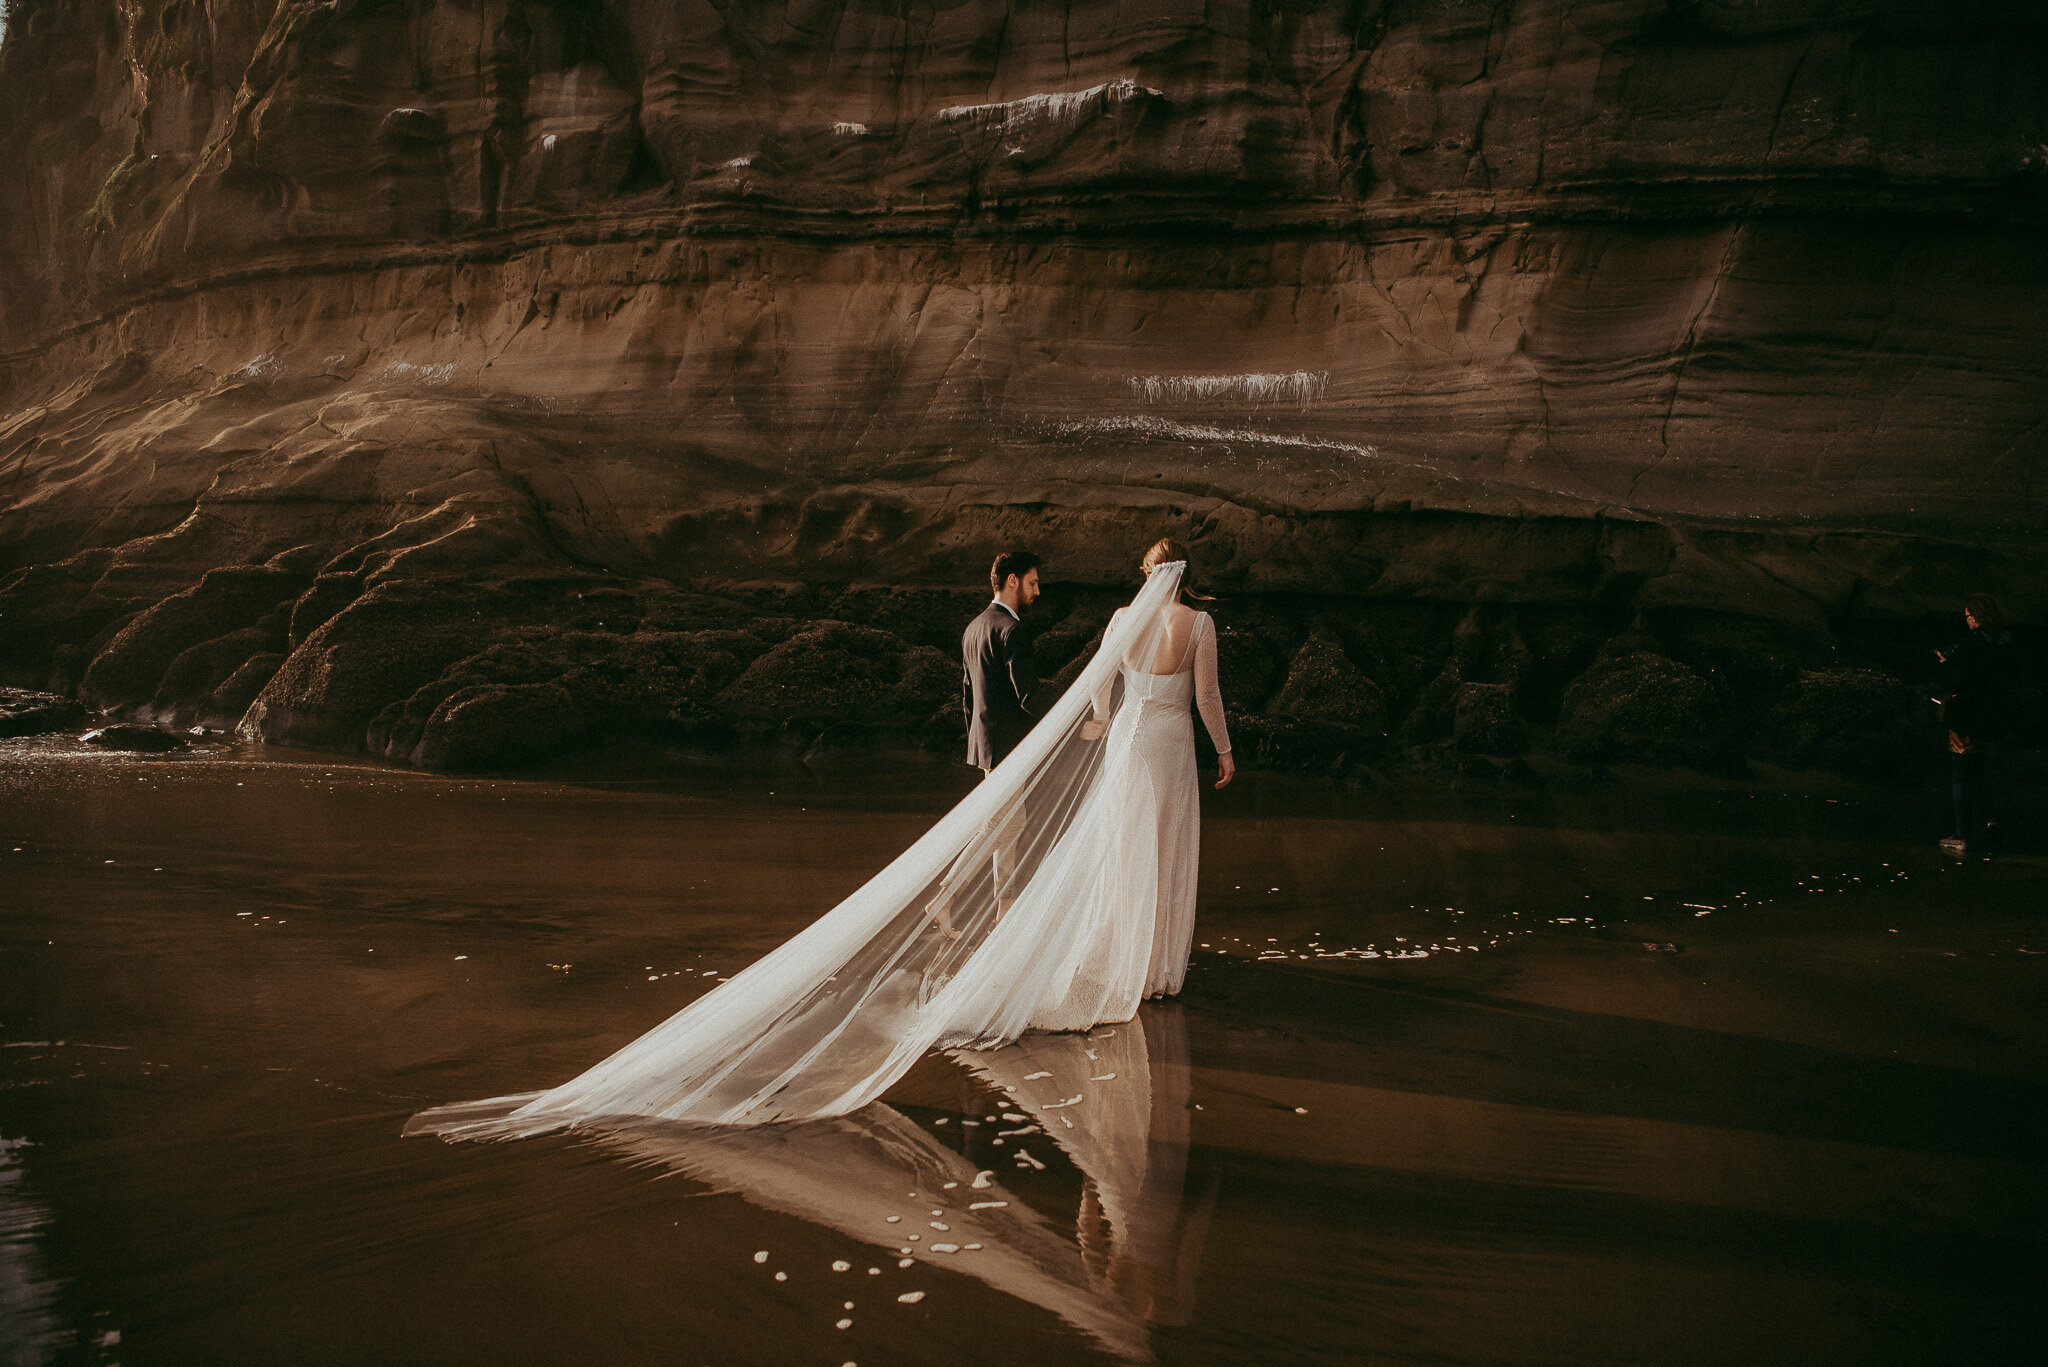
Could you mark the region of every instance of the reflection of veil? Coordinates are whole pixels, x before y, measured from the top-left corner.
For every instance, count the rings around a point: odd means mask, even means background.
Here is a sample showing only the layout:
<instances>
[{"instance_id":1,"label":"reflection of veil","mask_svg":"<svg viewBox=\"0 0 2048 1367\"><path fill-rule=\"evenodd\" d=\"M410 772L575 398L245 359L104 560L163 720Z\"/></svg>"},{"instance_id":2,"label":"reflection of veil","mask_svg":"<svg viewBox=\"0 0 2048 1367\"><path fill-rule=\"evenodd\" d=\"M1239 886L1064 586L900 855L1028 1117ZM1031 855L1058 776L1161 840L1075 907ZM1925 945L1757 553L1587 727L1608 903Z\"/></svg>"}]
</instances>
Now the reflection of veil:
<instances>
[{"instance_id":1,"label":"reflection of veil","mask_svg":"<svg viewBox=\"0 0 2048 1367\"><path fill-rule=\"evenodd\" d=\"M1005 1294L1042 1306L1126 1360L1150 1357L1144 1324L1094 1286L1079 1249L1029 1206L998 1183L975 1189L976 1167L895 1109L878 1101L846 1116L772 1126L709 1126L663 1121L629 1121L588 1131L599 1141L640 1161L659 1164L722 1191L733 1191L755 1205L817 1224L894 1253L906 1231L924 1231L925 1220L891 1224L888 1216L909 1217L942 1207L950 1230L942 1237L963 1251L923 1256L940 1267L977 1278Z\"/></svg>"},{"instance_id":2,"label":"reflection of veil","mask_svg":"<svg viewBox=\"0 0 2048 1367\"><path fill-rule=\"evenodd\" d=\"M1136 710L1115 691L1122 663L1156 654L1184 565L1158 566L1076 681L992 775L882 872L791 940L582 1075L549 1091L443 1107L414 1117L405 1131L466 1138L514 1137L621 1115L739 1125L846 1114L873 1100L935 1044L990 1046L1017 1038L1034 1024L1072 1026L1129 1018L1142 996L1146 957L1140 954L1134 975L1091 952L1107 909L1134 903L1133 879L1156 879L1156 870L1122 858L1116 776L1131 762ZM1105 733L1083 726L1092 710L1110 721Z\"/></svg>"},{"instance_id":3,"label":"reflection of veil","mask_svg":"<svg viewBox=\"0 0 2048 1367\"><path fill-rule=\"evenodd\" d=\"M1183 1198L1190 1133L1188 1055L1184 1021L1179 1006L1150 1005L1132 1021L1085 1035L1031 1035L1000 1051L955 1053L954 1057L1002 1091L1046 1131L1088 1179L1077 1229L1093 1275L1108 1282L1123 1302L1153 1324L1186 1324L1193 1311L1193 1275L1203 1239L1202 1230L1183 1225Z\"/></svg>"},{"instance_id":4,"label":"reflection of veil","mask_svg":"<svg viewBox=\"0 0 2048 1367\"><path fill-rule=\"evenodd\" d=\"M1200 1247L1183 1247L1180 1218L1187 1153L1185 1040L1177 1008L1149 1008L1110 1036L1033 1036L1008 1048L956 1056L1041 1123L1068 1108L1080 1116L1071 1130L1054 1119L1048 1131L1086 1177L1076 1243L999 1183L976 1187L977 1165L888 1105L875 1102L849 1115L784 1125L733 1127L636 1120L590 1127L592 1138L639 1161L660 1165L757 1204L892 1251L915 1222L889 1223L889 1218L942 1207L954 1253L938 1253L925 1235L923 1259L1050 1311L1128 1361L1150 1359L1147 1323L1185 1323L1186 1298L1166 1301L1155 1291L1182 1282ZM1044 1106L1077 1094L1085 1101L1067 1108ZM1095 1227L1109 1226L1107 1253ZM1113 1083L1092 1080L1113 1071Z\"/></svg>"}]
</instances>

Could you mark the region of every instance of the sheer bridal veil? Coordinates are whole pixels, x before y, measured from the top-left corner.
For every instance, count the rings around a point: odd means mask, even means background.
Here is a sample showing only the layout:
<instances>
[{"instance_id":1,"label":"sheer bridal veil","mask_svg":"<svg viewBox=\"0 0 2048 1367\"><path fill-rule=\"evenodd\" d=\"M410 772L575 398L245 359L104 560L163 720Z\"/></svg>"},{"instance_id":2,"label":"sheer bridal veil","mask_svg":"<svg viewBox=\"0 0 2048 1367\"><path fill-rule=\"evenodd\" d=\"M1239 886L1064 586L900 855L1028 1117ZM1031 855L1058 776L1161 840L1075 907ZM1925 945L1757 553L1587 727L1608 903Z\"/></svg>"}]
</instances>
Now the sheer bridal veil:
<instances>
[{"instance_id":1,"label":"sheer bridal veil","mask_svg":"<svg viewBox=\"0 0 2048 1367\"><path fill-rule=\"evenodd\" d=\"M1121 666L1146 667L1159 648L1185 565L1158 565L1077 679L992 774L879 874L786 943L587 1071L550 1090L440 1107L414 1116L404 1132L464 1139L521 1137L609 1117L654 1117L715 1124L753 1124L846 1114L872 1101L933 1047L999 1046L1033 1027L1071 1029L1127 1018L1137 1009L1127 966L1099 962L1100 921L1157 871L1120 857L1121 766L1128 765L1135 727L1119 688Z\"/></svg>"}]
</instances>

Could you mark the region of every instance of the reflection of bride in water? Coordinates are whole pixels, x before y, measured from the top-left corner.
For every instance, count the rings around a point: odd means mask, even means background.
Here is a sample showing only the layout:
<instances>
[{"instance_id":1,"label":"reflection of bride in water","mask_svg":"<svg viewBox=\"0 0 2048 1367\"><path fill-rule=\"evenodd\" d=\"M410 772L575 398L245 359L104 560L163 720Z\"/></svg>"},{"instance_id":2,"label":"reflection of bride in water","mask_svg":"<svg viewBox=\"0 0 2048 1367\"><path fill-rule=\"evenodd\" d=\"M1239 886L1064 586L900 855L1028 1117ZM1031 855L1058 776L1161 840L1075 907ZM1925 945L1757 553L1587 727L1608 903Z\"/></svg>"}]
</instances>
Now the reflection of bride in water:
<instances>
[{"instance_id":1,"label":"reflection of bride in water","mask_svg":"<svg viewBox=\"0 0 2048 1367\"><path fill-rule=\"evenodd\" d=\"M1000 1292L1047 1309L1125 1359L1149 1358L1148 1324L1185 1324L1193 1313L1193 1271L1201 1252L1204 1218L1184 1216L1183 1195L1189 1139L1188 1076L1184 1027L1178 1006L1154 1006L1130 1022L1085 1034L1033 1035L1010 1047L953 1056L1002 1095L1001 1106L1060 1147L1085 1179L1070 1235L1004 1185L986 1164L1009 1165L1009 1156L1044 1142L1034 1134L1011 1134L1002 1148L989 1145L994 1125L955 1130L971 1148L965 1155L894 1108L878 1102L844 1116L766 1127L729 1127L629 1120L590 1131L601 1143L773 1210L983 1281ZM905 1244L906 1217L942 1209L948 1232Z\"/></svg>"},{"instance_id":2,"label":"reflection of bride in water","mask_svg":"<svg viewBox=\"0 0 2048 1367\"><path fill-rule=\"evenodd\" d=\"M1229 746L1216 687L1214 624L1184 601L1185 552L1168 540L1148 552L1144 588L1111 620L1101 647L1067 691L989 777L874 879L786 943L587 1072L551 1090L437 1108L414 1118L406 1131L461 1139L513 1137L626 1116L740 1125L848 1114L871 1102L935 1045L992 1048L1035 1030L1078 1030L1132 1019L1145 996L1178 993L1189 955L1199 817L1190 705L1197 701L1230 776ZM927 908L945 906L942 924Z\"/></svg>"}]
</instances>

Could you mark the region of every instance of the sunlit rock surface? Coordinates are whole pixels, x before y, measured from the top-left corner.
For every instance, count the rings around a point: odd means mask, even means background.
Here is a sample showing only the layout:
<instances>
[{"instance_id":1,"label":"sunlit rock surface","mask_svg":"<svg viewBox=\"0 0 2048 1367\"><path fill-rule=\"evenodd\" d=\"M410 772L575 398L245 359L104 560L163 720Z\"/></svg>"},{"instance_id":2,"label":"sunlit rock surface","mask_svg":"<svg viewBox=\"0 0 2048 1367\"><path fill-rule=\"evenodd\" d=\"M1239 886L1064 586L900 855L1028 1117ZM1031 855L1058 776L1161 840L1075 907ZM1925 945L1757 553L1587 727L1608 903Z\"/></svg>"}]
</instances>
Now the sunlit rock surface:
<instances>
[{"instance_id":1,"label":"sunlit rock surface","mask_svg":"<svg viewBox=\"0 0 2048 1367\"><path fill-rule=\"evenodd\" d=\"M2048 21L2031 2L1948 8L1888 0L937 5L369 0L16 0L0 59L0 673L141 718L457 766L509 762L640 725L713 742L790 731L803 746L864 729L950 746L948 656L991 552L1023 541L1070 587L1048 603L1052 669L1075 659L1150 540L1179 533L1220 589L1232 709L1276 760L1435 747L1498 757L1559 719L1584 753L1695 758L1703 740L1616 739L1596 718L1715 715L1717 765L1764 725L1777 761L1873 768L1805 720L1844 668L1916 676L1961 593L1988 586L2020 613L2039 608L2048 339ZM1875 703L1858 736L1891 735L1898 707Z\"/></svg>"}]
</instances>

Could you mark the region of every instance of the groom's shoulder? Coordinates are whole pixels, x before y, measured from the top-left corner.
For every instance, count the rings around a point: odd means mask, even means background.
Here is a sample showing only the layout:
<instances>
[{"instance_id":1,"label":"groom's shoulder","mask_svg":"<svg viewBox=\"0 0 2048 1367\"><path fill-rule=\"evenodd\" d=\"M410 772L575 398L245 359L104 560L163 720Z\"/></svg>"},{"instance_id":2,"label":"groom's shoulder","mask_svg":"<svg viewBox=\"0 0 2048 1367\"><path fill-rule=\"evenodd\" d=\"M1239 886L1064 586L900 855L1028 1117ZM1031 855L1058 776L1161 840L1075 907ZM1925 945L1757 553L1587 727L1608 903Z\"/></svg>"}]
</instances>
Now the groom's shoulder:
<instances>
[{"instance_id":1,"label":"groom's shoulder","mask_svg":"<svg viewBox=\"0 0 2048 1367\"><path fill-rule=\"evenodd\" d=\"M991 604L987 614L990 619L990 628L993 634L1005 640L1022 641L1031 639L1035 633L1028 621L1024 621L999 606Z\"/></svg>"},{"instance_id":2,"label":"groom's shoulder","mask_svg":"<svg viewBox=\"0 0 2048 1367\"><path fill-rule=\"evenodd\" d=\"M992 603L969 623L963 634L963 642L983 640L1009 645L1031 640L1034 633L1032 628L998 604Z\"/></svg>"},{"instance_id":3,"label":"groom's shoulder","mask_svg":"<svg viewBox=\"0 0 2048 1367\"><path fill-rule=\"evenodd\" d=\"M963 641L971 641L1004 634L1009 624L1014 620L998 606L992 603L968 622L963 632Z\"/></svg>"}]
</instances>

